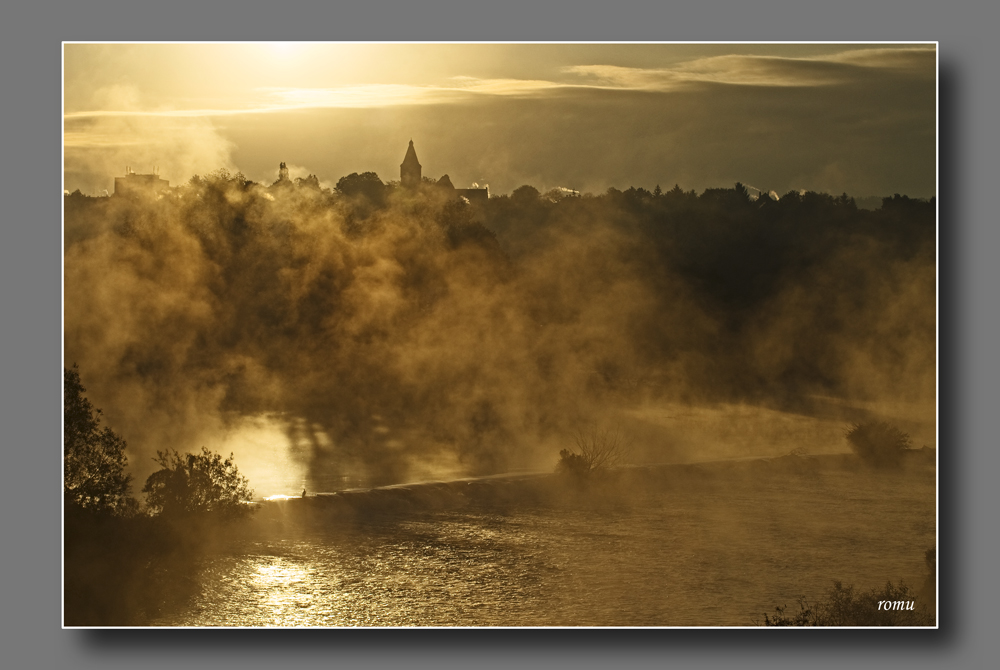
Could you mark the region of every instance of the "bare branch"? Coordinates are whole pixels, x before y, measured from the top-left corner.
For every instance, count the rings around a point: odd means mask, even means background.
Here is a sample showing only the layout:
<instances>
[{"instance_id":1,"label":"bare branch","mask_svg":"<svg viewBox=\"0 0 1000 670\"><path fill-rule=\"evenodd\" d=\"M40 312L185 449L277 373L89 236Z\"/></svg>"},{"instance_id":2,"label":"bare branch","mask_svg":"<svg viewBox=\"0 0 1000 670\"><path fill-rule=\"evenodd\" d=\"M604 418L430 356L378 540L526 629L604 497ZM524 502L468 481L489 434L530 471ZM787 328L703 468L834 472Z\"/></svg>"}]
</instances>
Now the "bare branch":
<instances>
[{"instance_id":1,"label":"bare branch","mask_svg":"<svg viewBox=\"0 0 1000 670\"><path fill-rule=\"evenodd\" d=\"M617 425L612 428L599 428L592 426L580 426L574 432L574 440L579 452L579 456L583 461L588 472L612 469L626 464L631 454L632 438Z\"/></svg>"}]
</instances>

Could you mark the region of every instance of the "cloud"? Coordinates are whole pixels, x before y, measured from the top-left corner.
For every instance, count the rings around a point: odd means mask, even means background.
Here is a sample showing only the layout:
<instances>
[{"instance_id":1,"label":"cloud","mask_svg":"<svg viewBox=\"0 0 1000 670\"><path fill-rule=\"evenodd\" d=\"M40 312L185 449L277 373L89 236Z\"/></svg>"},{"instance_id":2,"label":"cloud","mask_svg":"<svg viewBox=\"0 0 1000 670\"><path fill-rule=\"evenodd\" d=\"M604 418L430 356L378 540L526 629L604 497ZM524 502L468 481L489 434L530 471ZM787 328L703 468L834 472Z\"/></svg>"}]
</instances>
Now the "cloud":
<instances>
[{"instance_id":1,"label":"cloud","mask_svg":"<svg viewBox=\"0 0 1000 670\"><path fill-rule=\"evenodd\" d=\"M841 83L847 79L836 67L822 61L756 56L719 56L686 62L670 68L650 69L621 67L606 65L574 66L566 68L566 72L588 78L606 88L665 92L689 87L693 84L702 83L754 86L818 86Z\"/></svg>"},{"instance_id":2,"label":"cloud","mask_svg":"<svg viewBox=\"0 0 1000 670\"><path fill-rule=\"evenodd\" d=\"M872 48L849 50L820 57L795 58L749 55L725 55L685 61L666 68L640 68L603 64L568 66L561 71L571 79L562 81L538 79L451 77L448 85L373 84L333 87L266 87L254 89L258 99L235 106L188 109L141 109L136 91L120 86L107 87L93 96L97 109L69 112L63 117L69 121L105 117L164 117L187 118L261 114L301 109L349 108L372 108L405 105L432 105L468 101L472 96L525 97L543 95L565 89L625 90L666 92L684 89L699 84L782 87L813 87L845 83L860 75L859 69L883 68L932 72L936 53L933 48Z\"/></svg>"},{"instance_id":3,"label":"cloud","mask_svg":"<svg viewBox=\"0 0 1000 670\"><path fill-rule=\"evenodd\" d=\"M471 77L455 77L456 86L455 90L459 91L502 96L523 95L548 91L553 89L564 88L571 85L544 80L526 80L505 78L495 79L479 79Z\"/></svg>"},{"instance_id":4,"label":"cloud","mask_svg":"<svg viewBox=\"0 0 1000 670\"><path fill-rule=\"evenodd\" d=\"M343 108L369 108L402 105L428 105L468 100L470 96L519 96L535 94L556 88L579 87L544 80L484 79L463 76L454 78L452 86L423 86L388 84L377 84L329 88L292 88L272 87L258 88L259 100L247 106L228 108L168 109L150 110L118 108L78 111L66 113L63 118L69 121L81 121L93 119L123 117L178 118L219 117L252 114L263 114L304 109Z\"/></svg>"},{"instance_id":5,"label":"cloud","mask_svg":"<svg viewBox=\"0 0 1000 670\"><path fill-rule=\"evenodd\" d=\"M827 61L844 63L871 68L900 69L920 71L933 76L936 59L936 49L932 46L925 47L857 49L843 52L826 57Z\"/></svg>"},{"instance_id":6,"label":"cloud","mask_svg":"<svg viewBox=\"0 0 1000 670\"><path fill-rule=\"evenodd\" d=\"M846 83L860 76L859 68L903 69L926 72L932 76L936 51L932 48L875 48L849 50L825 56L796 58L748 55L728 55L703 58L683 62L668 68L636 68L607 65L583 65L567 67L564 72L586 78L603 88L657 91L677 90L697 83L781 87L813 87Z\"/></svg>"}]
</instances>

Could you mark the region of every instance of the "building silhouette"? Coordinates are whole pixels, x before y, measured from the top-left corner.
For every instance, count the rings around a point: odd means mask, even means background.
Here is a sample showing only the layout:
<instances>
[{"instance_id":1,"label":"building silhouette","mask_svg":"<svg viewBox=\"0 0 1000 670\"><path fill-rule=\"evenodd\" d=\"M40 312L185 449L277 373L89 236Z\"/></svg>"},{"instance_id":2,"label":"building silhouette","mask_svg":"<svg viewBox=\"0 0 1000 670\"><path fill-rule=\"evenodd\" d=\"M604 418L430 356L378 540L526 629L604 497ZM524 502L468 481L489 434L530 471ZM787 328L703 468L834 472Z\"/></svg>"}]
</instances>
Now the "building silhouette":
<instances>
[{"instance_id":1,"label":"building silhouette","mask_svg":"<svg viewBox=\"0 0 1000 670\"><path fill-rule=\"evenodd\" d=\"M400 185L405 188L415 188L422 183L422 167L419 162L411 139L402 163L400 167ZM472 202L489 200L489 187L461 189L454 188L449 176L445 174L436 182L437 186L453 190L456 198L463 197Z\"/></svg>"},{"instance_id":2,"label":"building silhouette","mask_svg":"<svg viewBox=\"0 0 1000 670\"><path fill-rule=\"evenodd\" d=\"M120 197L128 197L132 198L143 197L155 197L169 190L169 181L159 178L158 170L154 168L154 172L150 174L137 174L130 167L126 167L126 173L124 177L115 177L114 195Z\"/></svg>"},{"instance_id":3,"label":"building silhouette","mask_svg":"<svg viewBox=\"0 0 1000 670\"><path fill-rule=\"evenodd\" d=\"M414 188L422 182L422 167L419 162L416 155L412 139L411 139L403 161L400 166L400 182L403 187L410 188Z\"/></svg>"}]
</instances>

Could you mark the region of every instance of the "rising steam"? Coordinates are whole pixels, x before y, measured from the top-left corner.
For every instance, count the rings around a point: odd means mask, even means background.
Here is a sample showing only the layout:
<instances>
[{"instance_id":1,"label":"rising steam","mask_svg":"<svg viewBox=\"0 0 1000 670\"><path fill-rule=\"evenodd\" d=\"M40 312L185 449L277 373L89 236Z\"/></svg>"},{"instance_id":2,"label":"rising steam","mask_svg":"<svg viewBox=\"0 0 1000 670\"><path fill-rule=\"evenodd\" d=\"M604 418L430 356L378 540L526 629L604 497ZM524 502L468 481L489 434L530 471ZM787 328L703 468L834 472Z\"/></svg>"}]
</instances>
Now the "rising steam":
<instances>
[{"instance_id":1,"label":"rising steam","mask_svg":"<svg viewBox=\"0 0 1000 670\"><path fill-rule=\"evenodd\" d=\"M476 206L455 202L444 189L388 189L384 198L348 197L304 186L267 189L222 171L151 203L107 197L66 211L65 350L67 365L76 362L94 402L129 443L132 465L140 481L153 468L147 457L159 449L197 450L202 445L246 454L240 467L263 494L254 474L280 468L293 488L297 477L333 487L346 476L384 484L414 477L551 466L581 423L631 420L645 458L660 460L676 455L637 408L666 403L711 406L718 403L785 406L790 399L819 394L868 402L899 401L934 405L934 263L923 245L902 251L898 239L926 238L926 228L880 237L852 227L846 232L791 230L788 223L742 222L686 193L658 215L646 192L548 199L526 191ZM787 245L775 248L766 225Z\"/></svg>"}]
</instances>

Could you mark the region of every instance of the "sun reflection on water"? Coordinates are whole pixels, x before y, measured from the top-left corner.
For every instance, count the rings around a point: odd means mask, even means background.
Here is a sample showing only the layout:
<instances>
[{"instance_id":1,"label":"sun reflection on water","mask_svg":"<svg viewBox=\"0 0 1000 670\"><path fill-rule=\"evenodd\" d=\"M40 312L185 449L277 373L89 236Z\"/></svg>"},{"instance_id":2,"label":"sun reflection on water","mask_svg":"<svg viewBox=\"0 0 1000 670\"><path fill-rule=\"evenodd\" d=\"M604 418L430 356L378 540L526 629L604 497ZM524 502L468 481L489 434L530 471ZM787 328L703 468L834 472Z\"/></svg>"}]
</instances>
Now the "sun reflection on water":
<instances>
[{"instance_id":1,"label":"sun reflection on water","mask_svg":"<svg viewBox=\"0 0 1000 670\"><path fill-rule=\"evenodd\" d=\"M269 625L295 626L315 625L315 614L312 610L316 607L318 597L325 594L316 590L316 585L309 572L300 565L285 557L260 557L260 561L251 577L251 590L257 594L261 613Z\"/></svg>"}]
</instances>

